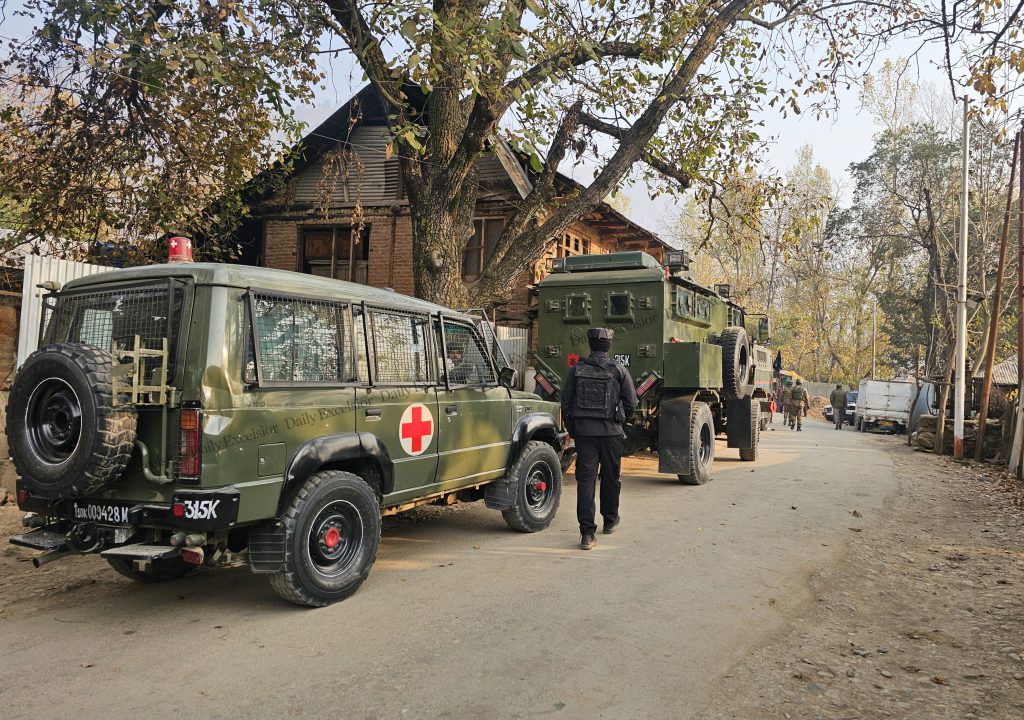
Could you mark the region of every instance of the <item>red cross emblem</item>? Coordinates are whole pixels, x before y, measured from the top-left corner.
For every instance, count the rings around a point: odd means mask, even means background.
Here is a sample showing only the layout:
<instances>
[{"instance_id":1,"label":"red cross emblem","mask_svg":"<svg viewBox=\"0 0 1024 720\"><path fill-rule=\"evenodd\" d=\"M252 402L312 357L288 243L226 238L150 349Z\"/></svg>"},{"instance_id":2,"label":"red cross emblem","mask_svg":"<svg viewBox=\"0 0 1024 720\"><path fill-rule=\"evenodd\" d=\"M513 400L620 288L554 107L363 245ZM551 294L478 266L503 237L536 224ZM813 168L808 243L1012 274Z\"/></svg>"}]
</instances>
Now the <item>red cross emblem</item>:
<instances>
[{"instance_id":1,"label":"red cross emblem","mask_svg":"<svg viewBox=\"0 0 1024 720\"><path fill-rule=\"evenodd\" d=\"M431 412L426 406L420 403L415 403L406 408L402 416L400 424L400 441L403 449L407 454L415 456L423 453L431 443L434 431L434 424Z\"/></svg>"}]
</instances>

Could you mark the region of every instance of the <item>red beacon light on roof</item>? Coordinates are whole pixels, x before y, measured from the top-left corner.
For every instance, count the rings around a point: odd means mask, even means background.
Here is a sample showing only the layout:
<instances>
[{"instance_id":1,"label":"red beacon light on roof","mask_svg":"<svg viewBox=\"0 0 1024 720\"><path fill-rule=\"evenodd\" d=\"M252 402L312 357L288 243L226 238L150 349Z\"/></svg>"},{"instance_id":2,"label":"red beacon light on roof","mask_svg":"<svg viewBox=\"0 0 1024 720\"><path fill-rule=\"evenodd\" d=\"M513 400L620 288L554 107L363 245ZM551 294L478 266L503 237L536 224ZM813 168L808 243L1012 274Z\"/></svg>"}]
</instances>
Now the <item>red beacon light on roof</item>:
<instances>
[{"instance_id":1,"label":"red beacon light on roof","mask_svg":"<svg viewBox=\"0 0 1024 720\"><path fill-rule=\"evenodd\" d=\"M169 239L169 247L168 262L173 263L189 263L193 262L192 247L192 241L185 237L176 236Z\"/></svg>"}]
</instances>

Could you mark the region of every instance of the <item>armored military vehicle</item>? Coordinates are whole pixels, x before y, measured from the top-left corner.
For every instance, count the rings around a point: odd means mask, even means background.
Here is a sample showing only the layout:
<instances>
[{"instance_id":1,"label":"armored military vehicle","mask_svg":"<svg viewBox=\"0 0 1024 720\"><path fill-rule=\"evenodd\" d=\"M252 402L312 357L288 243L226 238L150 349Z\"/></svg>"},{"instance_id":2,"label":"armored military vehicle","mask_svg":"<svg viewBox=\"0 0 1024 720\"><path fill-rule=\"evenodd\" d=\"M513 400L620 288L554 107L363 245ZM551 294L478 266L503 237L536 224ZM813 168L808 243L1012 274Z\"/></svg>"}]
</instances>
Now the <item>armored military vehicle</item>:
<instances>
[{"instance_id":1,"label":"armored military vehicle","mask_svg":"<svg viewBox=\"0 0 1024 720\"><path fill-rule=\"evenodd\" d=\"M519 532L540 531L549 525L558 509L561 487L560 456L566 442L556 404L510 388L515 373L494 356L477 318L391 292L333 280L268 269L209 264L169 264L108 272L77 279L47 297L41 346L18 371L10 394L7 432L18 479L15 493L31 530L10 542L44 552L33 560L38 565L71 553L99 553L120 573L145 582L173 579L228 558L245 559L253 572L268 574L278 594L298 604L322 606L350 595L366 578L378 551L382 516L424 504L482 499Z\"/></svg>"},{"instance_id":2,"label":"armored military vehicle","mask_svg":"<svg viewBox=\"0 0 1024 720\"><path fill-rule=\"evenodd\" d=\"M725 433L730 448L738 448L741 459L751 461L757 458L759 433L762 428L762 404L767 405L772 375L770 352L758 343L767 342L770 330L767 316L749 314L729 299L729 286L705 287L692 280L684 251L669 251L664 266L647 253L633 252L577 256L556 260L552 271L539 285L539 320L536 382L543 396L555 399L570 367L588 353L586 330L596 325L611 328L615 334L611 353L634 377L640 406L626 424L626 452L649 448L658 452L660 472L675 474L685 484L702 484L710 478L717 434Z\"/></svg>"}]
</instances>

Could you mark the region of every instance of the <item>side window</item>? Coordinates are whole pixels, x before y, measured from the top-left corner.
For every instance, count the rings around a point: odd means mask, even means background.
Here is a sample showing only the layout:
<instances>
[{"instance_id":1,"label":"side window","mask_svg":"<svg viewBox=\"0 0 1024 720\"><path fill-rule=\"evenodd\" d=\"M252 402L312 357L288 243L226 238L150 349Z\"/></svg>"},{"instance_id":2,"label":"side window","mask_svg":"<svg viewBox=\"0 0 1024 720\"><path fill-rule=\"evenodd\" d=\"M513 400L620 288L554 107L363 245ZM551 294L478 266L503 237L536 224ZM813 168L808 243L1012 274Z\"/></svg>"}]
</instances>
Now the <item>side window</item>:
<instances>
[{"instance_id":1,"label":"side window","mask_svg":"<svg viewBox=\"0 0 1024 720\"><path fill-rule=\"evenodd\" d=\"M370 313L375 363L374 383L387 384L417 384L429 382L427 339L427 318L423 316L371 309Z\"/></svg>"},{"instance_id":2,"label":"side window","mask_svg":"<svg viewBox=\"0 0 1024 720\"><path fill-rule=\"evenodd\" d=\"M254 334L263 382L324 383L336 383L350 380L351 372L347 367L344 305L287 297L257 295L254 299Z\"/></svg>"},{"instance_id":3,"label":"side window","mask_svg":"<svg viewBox=\"0 0 1024 720\"><path fill-rule=\"evenodd\" d=\"M479 337L470 326L445 320L444 324L445 344L447 355L445 359L449 380L452 385L481 385L492 384L496 382L494 371Z\"/></svg>"}]
</instances>

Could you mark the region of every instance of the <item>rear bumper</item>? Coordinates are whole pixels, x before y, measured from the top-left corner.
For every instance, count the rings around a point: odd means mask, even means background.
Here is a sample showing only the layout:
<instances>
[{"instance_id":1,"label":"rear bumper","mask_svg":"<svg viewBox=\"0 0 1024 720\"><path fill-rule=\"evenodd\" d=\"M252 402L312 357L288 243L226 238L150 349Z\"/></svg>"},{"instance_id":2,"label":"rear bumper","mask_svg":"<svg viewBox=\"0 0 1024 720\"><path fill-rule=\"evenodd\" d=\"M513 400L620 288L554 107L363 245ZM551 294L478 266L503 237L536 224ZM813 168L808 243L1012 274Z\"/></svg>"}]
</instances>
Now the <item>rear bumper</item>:
<instances>
[{"instance_id":1,"label":"rear bumper","mask_svg":"<svg viewBox=\"0 0 1024 720\"><path fill-rule=\"evenodd\" d=\"M33 494L19 480L17 484L17 501L20 509L43 516L54 521L65 521L72 524L94 524L104 526L132 527L190 531L211 531L230 528L236 524L240 497L239 489L231 486L209 490L184 490L175 492L170 503L142 502L112 498L71 498L51 499Z\"/></svg>"}]
</instances>

